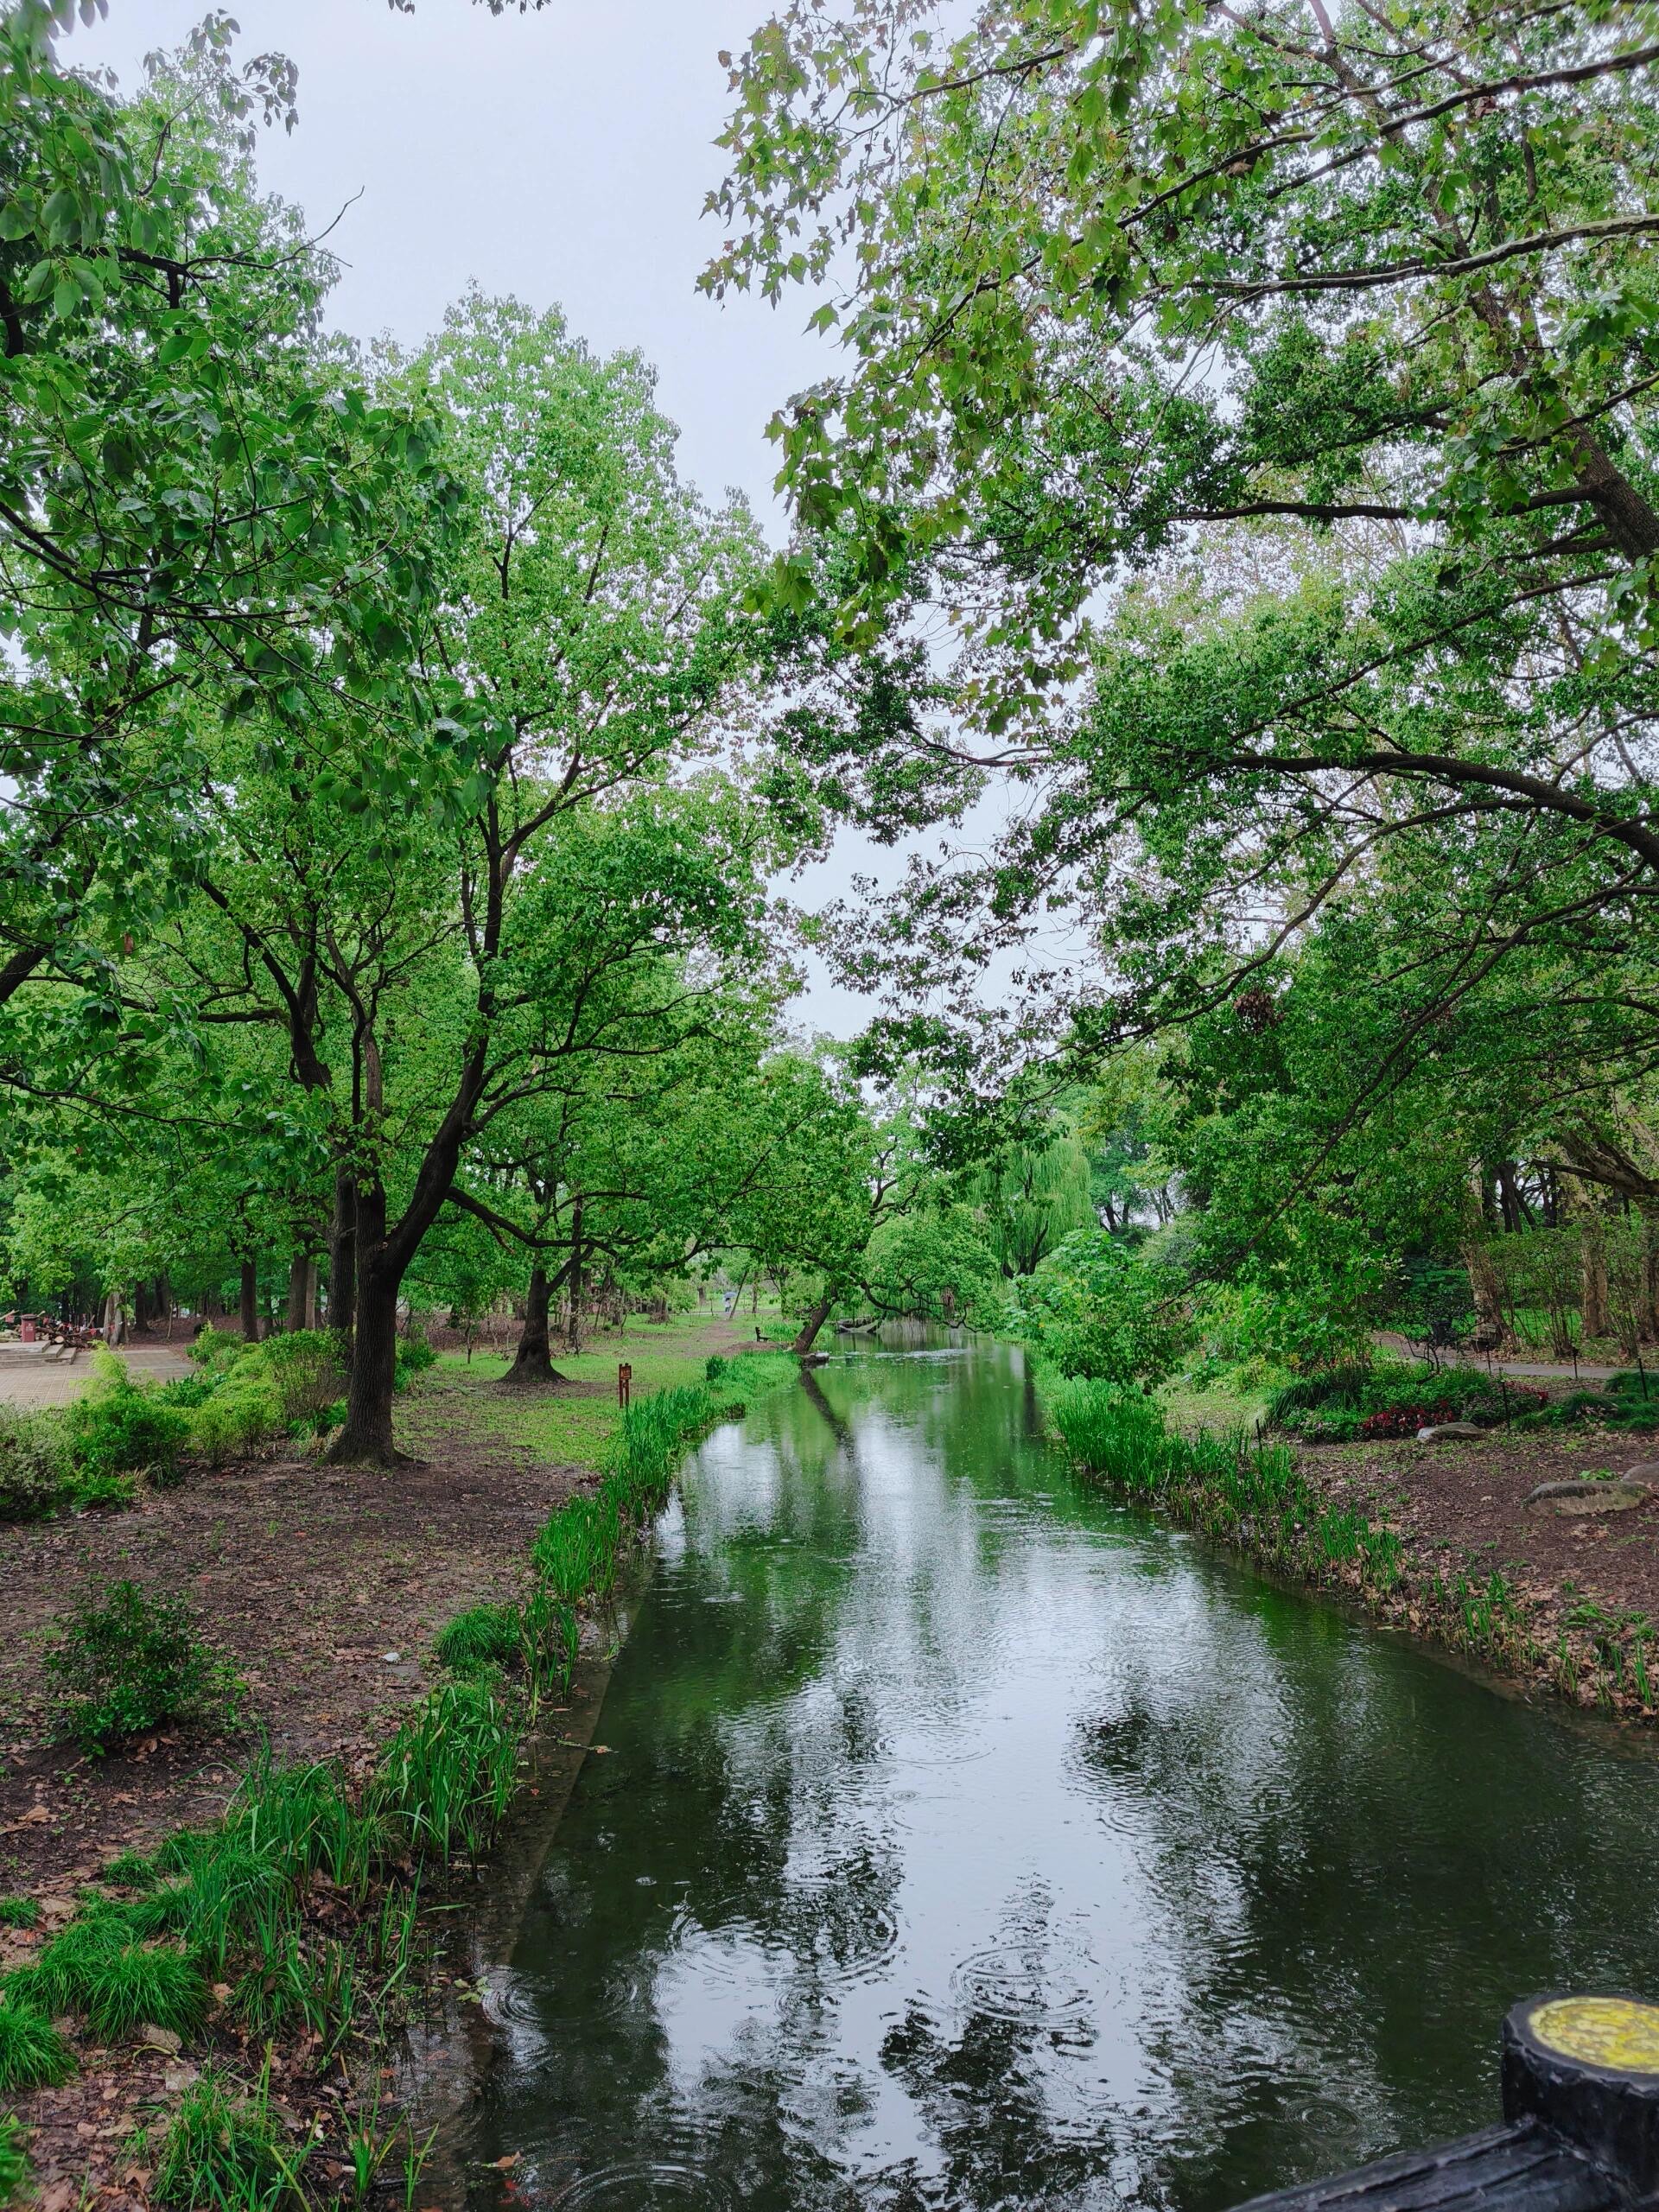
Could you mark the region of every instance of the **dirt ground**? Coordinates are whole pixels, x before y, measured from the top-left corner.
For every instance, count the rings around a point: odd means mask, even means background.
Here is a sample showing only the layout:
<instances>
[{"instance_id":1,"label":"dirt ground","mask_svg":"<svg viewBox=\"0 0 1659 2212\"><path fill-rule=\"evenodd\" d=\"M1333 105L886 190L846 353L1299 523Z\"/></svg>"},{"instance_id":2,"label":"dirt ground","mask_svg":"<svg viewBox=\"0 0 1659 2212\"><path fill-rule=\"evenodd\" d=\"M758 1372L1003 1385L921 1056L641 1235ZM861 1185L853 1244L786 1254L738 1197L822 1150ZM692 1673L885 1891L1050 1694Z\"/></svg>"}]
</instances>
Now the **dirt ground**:
<instances>
[{"instance_id":1,"label":"dirt ground","mask_svg":"<svg viewBox=\"0 0 1659 2212\"><path fill-rule=\"evenodd\" d=\"M1599 1432L1517 1436L1498 1428L1475 1440L1302 1447L1298 1457L1310 1478L1327 1496L1398 1530L1419 1569L1488 1577L1496 1567L1510 1577L1529 1607L1534 1638L1548 1644L1571 1613L1588 1602L1615 1616L1640 1615L1659 1625L1659 1440ZM1599 1474L1605 1470L1646 1481L1652 1494L1633 1510L1592 1516L1563 1511L1558 1501L1526 1502L1536 1485Z\"/></svg>"},{"instance_id":2,"label":"dirt ground","mask_svg":"<svg viewBox=\"0 0 1659 2212\"><path fill-rule=\"evenodd\" d=\"M551 1510L576 1488L596 1479L594 1460L613 1420L615 1361L631 1357L647 1388L693 1378L709 1353L752 1343L753 1317L734 1324L709 1316L601 1340L557 1392L525 1395L493 1388L500 1362L442 1363L397 1408L398 1440L417 1457L394 1473L329 1466L315 1455L283 1449L216 1471L193 1467L175 1489L146 1491L134 1509L0 1529L0 1896L32 1897L41 1914L32 1931L0 1930L0 1967L23 1962L77 1909L77 1890L121 1850L151 1847L172 1830L215 1816L266 1736L278 1758L338 1758L357 1772L368 1769L402 1716L434 1683L432 1639L466 1605L519 1595L527 1580L530 1542ZM206 1634L247 1685L247 1707L232 1734L171 1726L103 1759L80 1756L55 1727L46 1656L62 1618L92 1592L123 1576L188 1599ZM70 2082L23 2100L38 2212L143 2212L148 2172L132 2146L135 2128L165 2111L195 2074L188 2055L142 2046L109 2050L82 2046ZM342 2092L279 2050L272 2084L280 2108L338 2113ZM35 1373L17 1351L0 1377L0 1396ZM160 1346L129 1365L147 1372L169 1356Z\"/></svg>"}]
</instances>

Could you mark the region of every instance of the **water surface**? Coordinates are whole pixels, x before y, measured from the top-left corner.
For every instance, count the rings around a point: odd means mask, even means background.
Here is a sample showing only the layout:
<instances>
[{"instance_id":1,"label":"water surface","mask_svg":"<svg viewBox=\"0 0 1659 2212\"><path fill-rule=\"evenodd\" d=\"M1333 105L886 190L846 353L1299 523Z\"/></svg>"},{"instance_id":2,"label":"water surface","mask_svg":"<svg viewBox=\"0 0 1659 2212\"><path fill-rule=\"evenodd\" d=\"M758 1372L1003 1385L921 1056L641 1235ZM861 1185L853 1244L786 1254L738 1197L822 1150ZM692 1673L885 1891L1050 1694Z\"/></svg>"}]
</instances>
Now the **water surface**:
<instances>
[{"instance_id":1,"label":"water surface","mask_svg":"<svg viewBox=\"0 0 1659 2212\"><path fill-rule=\"evenodd\" d=\"M589 1758L553 1840L518 1948L491 1992L500 2055L485 2095L479 2157L517 2156L508 2184L480 2177L477 2199L609 2212L743 2206L755 2212L912 2212L912 2208L1210 2208L1495 2118L1495 2031L1516 1996L1564 1983L1659 1988L1659 1767L1636 1745L1513 1697L1091 1491L1043 1443L1017 1352L991 1348L836 1362L708 1440L661 1529L659 1567L615 1666Z\"/></svg>"}]
</instances>

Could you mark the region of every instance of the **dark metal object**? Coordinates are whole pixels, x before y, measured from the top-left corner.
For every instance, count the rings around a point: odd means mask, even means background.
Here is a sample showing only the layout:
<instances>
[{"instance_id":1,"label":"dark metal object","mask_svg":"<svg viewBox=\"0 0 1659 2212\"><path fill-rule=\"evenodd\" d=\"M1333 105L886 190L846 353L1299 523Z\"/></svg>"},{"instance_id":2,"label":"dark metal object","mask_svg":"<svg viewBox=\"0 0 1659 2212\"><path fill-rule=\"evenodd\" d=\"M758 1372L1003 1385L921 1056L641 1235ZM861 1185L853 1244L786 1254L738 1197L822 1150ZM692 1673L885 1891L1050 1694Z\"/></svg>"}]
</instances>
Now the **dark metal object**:
<instances>
[{"instance_id":1,"label":"dark metal object","mask_svg":"<svg viewBox=\"0 0 1659 2212\"><path fill-rule=\"evenodd\" d=\"M1423 2152L1391 2156L1343 2175L1255 2198L1238 2212L1659 2212L1659 2009L1624 1995L1585 1999L1558 1993L1529 1999L1515 2007L1503 2024L1500 2051L1503 2123ZM1637 2048L1639 2066L1605 2063L1607 2054ZM1621 2013L1635 2018L1635 2041L1620 2042Z\"/></svg>"}]
</instances>

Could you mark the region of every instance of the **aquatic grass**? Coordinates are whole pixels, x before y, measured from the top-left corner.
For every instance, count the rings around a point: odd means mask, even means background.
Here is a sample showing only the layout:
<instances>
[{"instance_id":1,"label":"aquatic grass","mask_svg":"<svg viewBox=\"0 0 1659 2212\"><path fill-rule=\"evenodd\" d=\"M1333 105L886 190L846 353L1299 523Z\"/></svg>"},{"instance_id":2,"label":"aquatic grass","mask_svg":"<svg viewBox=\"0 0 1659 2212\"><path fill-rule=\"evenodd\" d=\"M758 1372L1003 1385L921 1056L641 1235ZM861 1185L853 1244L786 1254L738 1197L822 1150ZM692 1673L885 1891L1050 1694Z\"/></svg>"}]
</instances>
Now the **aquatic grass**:
<instances>
[{"instance_id":1,"label":"aquatic grass","mask_svg":"<svg viewBox=\"0 0 1659 2212\"><path fill-rule=\"evenodd\" d=\"M57 2084L67 2078L74 2067L71 2048L35 1997L33 1978L24 1979L29 1969L10 1975L0 1988L0 2094Z\"/></svg>"},{"instance_id":2,"label":"aquatic grass","mask_svg":"<svg viewBox=\"0 0 1659 2212\"><path fill-rule=\"evenodd\" d=\"M597 1495L576 1497L551 1516L532 1543L532 1563L539 1580L561 1600L569 1605L607 1592L613 1585L623 1534L623 1522L613 1501Z\"/></svg>"},{"instance_id":3,"label":"aquatic grass","mask_svg":"<svg viewBox=\"0 0 1659 2212\"><path fill-rule=\"evenodd\" d=\"M509 1707L488 1686L462 1681L448 1684L431 1694L398 1731L381 1761L376 1788L387 1818L417 1853L432 1852L447 1866L458 1849L472 1859L481 1854L516 1789L520 1738Z\"/></svg>"},{"instance_id":4,"label":"aquatic grass","mask_svg":"<svg viewBox=\"0 0 1659 2212\"><path fill-rule=\"evenodd\" d=\"M187 2090L160 2139L150 2193L156 2203L183 2212L275 2212L285 2203L304 2202L300 2176L313 2146L308 2139L292 2148L285 2142L281 2122L270 2111L270 2053L251 2092L244 2089L211 2061Z\"/></svg>"}]
</instances>

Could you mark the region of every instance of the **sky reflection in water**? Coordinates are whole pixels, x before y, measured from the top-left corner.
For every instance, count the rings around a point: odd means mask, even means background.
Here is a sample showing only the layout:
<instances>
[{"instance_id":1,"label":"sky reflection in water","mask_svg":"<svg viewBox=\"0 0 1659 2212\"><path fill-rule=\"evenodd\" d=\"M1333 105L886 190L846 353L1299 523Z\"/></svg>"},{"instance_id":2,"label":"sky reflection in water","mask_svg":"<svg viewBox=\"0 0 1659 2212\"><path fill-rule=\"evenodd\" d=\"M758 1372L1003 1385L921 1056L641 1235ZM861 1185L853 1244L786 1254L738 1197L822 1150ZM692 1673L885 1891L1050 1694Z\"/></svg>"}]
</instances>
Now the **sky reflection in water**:
<instances>
[{"instance_id":1,"label":"sky reflection in water","mask_svg":"<svg viewBox=\"0 0 1659 2212\"><path fill-rule=\"evenodd\" d=\"M1198 2212L1495 2117L1495 2033L1503 2009L1527 1990L1567 1984L1659 1988L1659 1765L1610 1736L1529 1707L1080 1486L1041 1441L1017 1353L994 1347L965 1357L837 1362L707 1441L662 1529L662 1565L615 1669L598 1730L612 1755L589 1760L552 1846L522 1942L493 2000L503 2053L485 2109L486 2157L516 2152L514 2202L622 2212L658 2205L692 2212L1154 2206Z\"/></svg>"}]
</instances>

